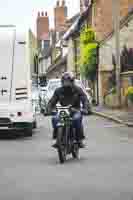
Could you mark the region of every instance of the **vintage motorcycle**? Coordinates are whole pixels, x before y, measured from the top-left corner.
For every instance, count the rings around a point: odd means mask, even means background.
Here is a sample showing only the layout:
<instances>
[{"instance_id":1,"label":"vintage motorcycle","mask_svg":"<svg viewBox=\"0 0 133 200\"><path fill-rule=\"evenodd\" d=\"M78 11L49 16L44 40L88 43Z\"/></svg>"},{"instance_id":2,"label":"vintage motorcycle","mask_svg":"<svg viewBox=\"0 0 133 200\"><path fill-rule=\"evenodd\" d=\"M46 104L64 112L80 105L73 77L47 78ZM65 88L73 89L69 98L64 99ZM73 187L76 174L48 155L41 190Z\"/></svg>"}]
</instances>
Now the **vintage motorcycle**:
<instances>
[{"instance_id":1,"label":"vintage motorcycle","mask_svg":"<svg viewBox=\"0 0 133 200\"><path fill-rule=\"evenodd\" d=\"M72 154L72 155L74 159L78 159L79 157L79 145L76 139L76 131L73 127L72 129L72 117L71 113L72 109L72 106L67 106L63 107L61 106L57 106L56 109L56 113L58 113L59 117L59 122L57 126L57 149L60 163L64 163L68 154Z\"/></svg>"}]
</instances>

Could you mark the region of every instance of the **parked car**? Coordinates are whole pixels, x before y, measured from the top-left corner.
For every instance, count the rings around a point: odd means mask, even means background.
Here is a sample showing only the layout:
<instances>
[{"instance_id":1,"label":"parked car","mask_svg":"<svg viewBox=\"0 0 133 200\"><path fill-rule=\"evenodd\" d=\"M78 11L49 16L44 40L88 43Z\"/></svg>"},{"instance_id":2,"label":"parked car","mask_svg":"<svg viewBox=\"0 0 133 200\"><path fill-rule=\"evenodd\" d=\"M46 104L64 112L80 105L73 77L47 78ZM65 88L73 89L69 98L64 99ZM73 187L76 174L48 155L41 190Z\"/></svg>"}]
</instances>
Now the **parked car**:
<instances>
[{"instance_id":1,"label":"parked car","mask_svg":"<svg viewBox=\"0 0 133 200\"><path fill-rule=\"evenodd\" d=\"M54 93L56 89L60 87L61 85L61 80L59 79L52 79L50 80L49 81L47 87L45 89L45 95L42 95L41 100L40 106L41 110L41 114L42 113L45 115L49 114L48 113L47 108L49 100L50 100ZM88 88L86 92L86 89L82 83L81 81L76 79L75 81L77 86L81 87L83 91L84 91L87 96L88 102L88 113L91 114L91 110L92 98L87 91L88 91Z\"/></svg>"},{"instance_id":2,"label":"parked car","mask_svg":"<svg viewBox=\"0 0 133 200\"><path fill-rule=\"evenodd\" d=\"M41 87L41 85L38 89L39 95L38 94L39 98L39 104L41 108L41 102L47 91L47 86Z\"/></svg>"},{"instance_id":3,"label":"parked car","mask_svg":"<svg viewBox=\"0 0 133 200\"><path fill-rule=\"evenodd\" d=\"M39 93L40 95L39 90L37 86L32 86L32 103L34 110L34 112L37 112L35 113L40 112L39 98Z\"/></svg>"}]
</instances>

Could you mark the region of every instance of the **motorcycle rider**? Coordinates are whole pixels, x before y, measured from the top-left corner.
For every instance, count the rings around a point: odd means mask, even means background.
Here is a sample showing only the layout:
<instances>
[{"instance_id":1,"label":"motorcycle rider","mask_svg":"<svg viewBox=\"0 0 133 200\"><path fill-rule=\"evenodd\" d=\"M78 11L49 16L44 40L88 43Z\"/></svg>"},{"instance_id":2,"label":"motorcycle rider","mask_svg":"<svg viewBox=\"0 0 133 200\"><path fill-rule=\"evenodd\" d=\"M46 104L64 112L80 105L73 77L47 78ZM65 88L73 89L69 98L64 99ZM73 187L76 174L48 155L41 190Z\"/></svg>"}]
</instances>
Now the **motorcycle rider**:
<instances>
[{"instance_id":1,"label":"motorcycle rider","mask_svg":"<svg viewBox=\"0 0 133 200\"><path fill-rule=\"evenodd\" d=\"M77 129L76 130L77 139L79 143L79 147L82 148L84 147L83 140L85 138L83 130L82 119L82 113L86 114L88 114L87 107L88 102L86 94L85 94L81 88L76 85L75 86L75 82L74 75L70 72L66 72L62 75L61 82L62 86L61 87L56 89L53 96L52 97L48 104L48 109L50 113L54 107L55 109L55 107L58 102L63 106L73 105L72 106L72 108L76 108L75 109L72 115L72 120L73 118L72 124L73 128ZM57 123L58 125L59 119L58 114L57 114L52 117L52 125L54 130L53 133L53 139L56 139ZM82 102L83 107L82 112L81 114L80 106ZM53 147L57 147L57 143L56 142L53 146Z\"/></svg>"}]
</instances>

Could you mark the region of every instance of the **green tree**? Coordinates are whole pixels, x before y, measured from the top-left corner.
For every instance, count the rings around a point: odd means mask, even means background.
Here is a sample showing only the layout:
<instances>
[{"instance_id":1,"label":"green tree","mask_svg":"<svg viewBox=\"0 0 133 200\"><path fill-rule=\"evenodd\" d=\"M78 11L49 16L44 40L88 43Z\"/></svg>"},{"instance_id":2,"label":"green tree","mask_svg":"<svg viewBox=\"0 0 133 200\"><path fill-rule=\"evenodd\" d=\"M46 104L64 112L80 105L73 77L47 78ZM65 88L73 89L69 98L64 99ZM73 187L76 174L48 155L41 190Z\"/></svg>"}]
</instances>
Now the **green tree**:
<instances>
[{"instance_id":1,"label":"green tree","mask_svg":"<svg viewBox=\"0 0 133 200\"><path fill-rule=\"evenodd\" d=\"M95 33L91 28L85 27L81 30L80 37L80 61L79 59L80 64L80 68L81 72L84 77L93 81L95 79L96 75L97 57L97 43L95 41Z\"/></svg>"},{"instance_id":2,"label":"green tree","mask_svg":"<svg viewBox=\"0 0 133 200\"><path fill-rule=\"evenodd\" d=\"M81 30L80 37L80 60L79 58L80 69L81 75L86 78L86 79L91 81L93 86L93 89L95 92L94 87L95 89L94 84L96 78L97 64L97 50L98 44L95 39L95 33L92 28L86 26Z\"/></svg>"}]
</instances>

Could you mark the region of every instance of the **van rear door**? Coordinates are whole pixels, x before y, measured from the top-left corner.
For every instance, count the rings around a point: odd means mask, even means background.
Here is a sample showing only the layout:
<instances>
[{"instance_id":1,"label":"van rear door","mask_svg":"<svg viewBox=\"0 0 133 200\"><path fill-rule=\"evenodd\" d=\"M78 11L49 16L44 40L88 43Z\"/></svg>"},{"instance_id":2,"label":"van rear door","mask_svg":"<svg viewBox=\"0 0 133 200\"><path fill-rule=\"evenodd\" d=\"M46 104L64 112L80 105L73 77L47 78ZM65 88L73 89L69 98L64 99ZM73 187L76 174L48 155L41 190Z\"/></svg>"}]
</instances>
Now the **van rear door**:
<instances>
[{"instance_id":1,"label":"van rear door","mask_svg":"<svg viewBox=\"0 0 133 200\"><path fill-rule=\"evenodd\" d=\"M0 26L0 103L3 102L9 102L11 98L12 92L12 82L13 76L14 52L15 34L15 29L12 27Z\"/></svg>"}]
</instances>

